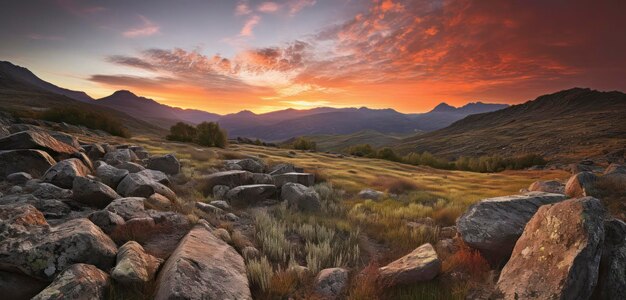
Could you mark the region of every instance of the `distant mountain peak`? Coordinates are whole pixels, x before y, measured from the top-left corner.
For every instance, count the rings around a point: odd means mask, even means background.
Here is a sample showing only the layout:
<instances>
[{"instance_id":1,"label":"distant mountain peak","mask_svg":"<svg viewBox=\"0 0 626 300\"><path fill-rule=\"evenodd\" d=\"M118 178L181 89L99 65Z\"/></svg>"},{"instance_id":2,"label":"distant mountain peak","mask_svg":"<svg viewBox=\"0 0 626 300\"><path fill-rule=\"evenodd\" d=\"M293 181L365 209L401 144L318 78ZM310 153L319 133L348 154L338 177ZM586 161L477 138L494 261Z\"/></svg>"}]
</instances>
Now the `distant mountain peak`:
<instances>
[{"instance_id":1,"label":"distant mountain peak","mask_svg":"<svg viewBox=\"0 0 626 300\"><path fill-rule=\"evenodd\" d=\"M135 94L128 90L117 90L119 91L115 91L111 96L135 96L136 98L136 94Z\"/></svg>"},{"instance_id":2,"label":"distant mountain peak","mask_svg":"<svg viewBox=\"0 0 626 300\"><path fill-rule=\"evenodd\" d=\"M443 102L439 104L431 111L434 112L448 112L455 111L457 108L450 105L444 102Z\"/></svg>"}]
</instances>

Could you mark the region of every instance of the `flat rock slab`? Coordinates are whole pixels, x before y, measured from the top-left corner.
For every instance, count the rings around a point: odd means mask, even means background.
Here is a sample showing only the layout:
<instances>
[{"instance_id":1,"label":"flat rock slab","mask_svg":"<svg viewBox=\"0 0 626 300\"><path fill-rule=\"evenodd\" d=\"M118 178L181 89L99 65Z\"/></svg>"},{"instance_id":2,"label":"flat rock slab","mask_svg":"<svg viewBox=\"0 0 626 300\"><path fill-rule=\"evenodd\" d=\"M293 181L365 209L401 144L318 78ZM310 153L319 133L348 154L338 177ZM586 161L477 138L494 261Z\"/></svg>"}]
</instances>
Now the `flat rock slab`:
<instances>
[{"instance_id":1,"label":"flat rock slab","mask_svg":"<svg viewBox=\"0 0 626 300\"><path fill-rule=\"evenodd\" d=\"M207 195L211 194L214 186L219 185L223 185L232 188L243 185L251 184L253 179L252 173L247 171L236 170L229 171L217 172L209 175L204 178L205 185L205 189L203 192Z\"/></svg>"},{"instance_id":2,"label":"flat rock slab","mask_svg":"<svg viewBox=\"0 0 626 300\"><path fill-rule=\"evenodd\" d=\"M201 223L193 228L181 241L176 249L163 266L160 272L155 293L155 299L159 300L172 299L188 299L192 300L215 299L252 299L250 291L243 258L229 245L211 233L205 224Z\"/></svg>"},{"instance_id":3,"label":"flat rock slab","mask_svg":"<svg viewBox=\"0 0 626 300\"><path fill-rule=\"evenodd\" d=\"M275 185L278 187L282 187L285 183L296 183L301 184L308 187L313 186L315 182L315 178L313 174L307 173L302 173L290 172L273 176Z\"/></svg>"},{"instance_id":4,"label":"flat rock slab","mask_svg":"<svg viewBox=\"0 0 626 300\"><path fill-rule=\"evenodd\" d=\"M57 158L58 156L67 157L73 153L78 152L78 149L69 145L59 141L47 133L42 131L34 131L28 130L15 133L3 138L0 138L0 150L32 149L42 150Z\"/></svg>"},{"instance_id":5,"label":"flat rock slab","mask_svg":"<svg viewBox=\"0 0 626 300\"><path fill-rule=\"evenodd\" d=\"M273 196L276 192L276 186L272 185L264 184L258 184L254 185L249 185L239 186L232 189L227 192L226 197L230 204L234 206L242 207L260 202L265 200Z\"/></svg>"},{"instance_id":6,"label":"flat rock slab","mask_svg":"<svg viewBox=\"0 0 626 300\"><path fill-rule=\"evenodd\" d=\"M412 284L431 280L437 276L441 269L441 262L435 250L431 244L427 243L417 248L413 251L405 256L379 269L379 279L388 286L392 286L406 284Z\"/></svg>"}]
</instances>

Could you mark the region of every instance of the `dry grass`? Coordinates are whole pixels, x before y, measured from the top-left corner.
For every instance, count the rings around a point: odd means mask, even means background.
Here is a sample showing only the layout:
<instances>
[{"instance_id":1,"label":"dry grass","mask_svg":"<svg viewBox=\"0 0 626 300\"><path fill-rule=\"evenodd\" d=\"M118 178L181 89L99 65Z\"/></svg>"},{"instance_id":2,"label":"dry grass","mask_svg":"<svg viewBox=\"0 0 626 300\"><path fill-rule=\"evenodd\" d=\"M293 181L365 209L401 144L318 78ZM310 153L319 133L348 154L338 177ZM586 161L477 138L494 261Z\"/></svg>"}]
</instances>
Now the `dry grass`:
<instances>
[{"instance_id":1,"label":"dry grass","mask_svg":"<svg viewBox=\"0 0 626 300\"><path fill-rule=\"evenodd\" d=\"M378 270L379 266L375 263L370 263L352 280L348 292L347 300L376 300L380 298L384 289L379 285L378 278Z\"/></svg>"},{"instance_id":2,"label":"dry grass","mask_svg":"<svg viewBox=\"0 0 626 300\"><path fill-rule=\"evenodd\" d=\"M417 184L411 180L395 177L380 175L375 178L371 183L372 186L386 191L393 194L403 194L412 191L416 190L419 188ZM424 189L424 187L421 188Z\"/></svg>"},{"instance_id":3,"label":"dry grass","mask_svg":"<svg viewBox=\"0 0 626 300\"><path fill-rule=\"evenodd\" d=\"M626 222L626 176L612 175L604 176L599 177L594 186L594 196L602 200L611 215L620 219Z\"/></svg>"}]
</instances>

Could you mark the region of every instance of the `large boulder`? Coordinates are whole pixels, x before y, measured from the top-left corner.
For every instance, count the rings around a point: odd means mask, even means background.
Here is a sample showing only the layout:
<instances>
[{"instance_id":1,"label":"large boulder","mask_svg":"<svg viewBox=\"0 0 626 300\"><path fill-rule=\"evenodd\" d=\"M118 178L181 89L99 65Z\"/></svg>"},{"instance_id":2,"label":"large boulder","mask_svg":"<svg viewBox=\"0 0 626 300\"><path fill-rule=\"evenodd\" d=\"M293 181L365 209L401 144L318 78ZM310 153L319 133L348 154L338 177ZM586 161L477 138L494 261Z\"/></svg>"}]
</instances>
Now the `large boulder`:
<instances>
[{"instance_id":1,"label":"large boulder","mask_svg":"<svg viewBox=\"0 0 626 300\"><path fill-rule=\"evenodd\" d=\"M145 198L139 197L129 197L123 198L116 199L109 204L105 209L120 216L123 220L127 221L134 218L143 218L148 217L145 208Z\"/></svg>"},{"instance_id":2,"label":"large boulder","mask_svg":"<svg viewBox=\"0 0 626 300\"><path fill-rule=\"evenodd\" d=\"M383 197L384 193L383 192L370 189L363 189L365 190L361 190L358 194L358 197L361 199L375 200L375 201L379 200Z\"/></svg>"},{"instance_id":3,"label":"large boulder","mask_svg":"<svg viewBox=\"0 0 626 300\"><path fill-rule=\"evenodd\" d=\"M291 209L303 211L308 212L315 212L321 210L321 203L319 194L313 189L297 183L286 183L281 190L281 199L287 201L288 205Z\"/></svg>"},{"instance_id":4,"label":"large boulder","mask_svg":"<svg viewBox=\"0 0 626 300\"><path fill-rule=\"evenodd\" d=\"M517 240L522 234L527 223L533 216L539 207L546 204L550 204L562 201L566 199L565 195L536 192L530 192L523 195L515 195L485 199L472 205L457 221L457 229L465 243L474 248L481 250L493 262L508 258Z\"/></svg>"},{"instance_id":5,"label":"large boulder","mask_svg":"<svg viewBox=\"0 0 626 300\"><path fill-rule=\"evenodd\" d=\"M272 167L271 171L268 173L273 176L277 175L294 172L301 172L301 169L294 167L294 165L286 163L281 163Z\"/></svg>"},{"instance_id":6,"label":"large boulder","mask_svg":"<svg viewBox=\"0 0 626 300\"><path fill-rule=\"evenodd\" d=\"M44 181L66 189L71 189L73 185L74 178L78 176L84 177L91 174L91 172L87 166L79 159L75 158L64 160L56 164L48 170L46 172L41 179Z\"/></svg>"},{"instance_id":7,"label":"large boulder","mask_svg":"<svg viewBox=\"0 0 626 300\"><path fill-rule=\"evenodd\" d=\"M23 194L21 195L15 195L5 196L0 198L0 205L19 204L28 204L33 206L39 211L48 219L55 219L62 218L66 216L71 213L71 208L67 204L62 201L55 199L42 199L38 198L31 194Z\"/></svg>"},{"instance_id":8,"label":"large boulder","mask_svg":"<svg viewBox=\"0 0 626 300\"><path fill-rule=\"evenodd\" d=\"M25 234L2 240L0 244L0 270L6 270L19 271L27 275L44 280L51 280L61 271L76 263L83 263L92 264L101 269L108 270L113 266L117 252L117 247L114 242L95 225L87 219L74 219L51 228L44 226L38 230L32 230Z\"/></svg>"},{"instance_id":9,"label":"large boulder","mask_svg":"<svg viewBox=\"0 0 626 300\"><path fill-rule=\"evenodd\" d=\"M120 198L120 196L110 187L101 182L84 177L77 176L74 180L72 189L74 201L90 206L100 208L104 208L115 199Z\"/></svg>"},{"instance_id":10,"label":"large boulder","mask_svg":"<svg viewBox=\"0 0 626 300\"><path fill-rule=\"evenodd\" d=\"M146 253L143 247L138 243L134 241L129 241L119 248L117 259L117 263L111 274L111 276L115 281L125 285L142 285L148 283L153 279L159 267L163 260Z\"/></svg>"},{"instance_id":11,"label":"large boulder","mask_svg":"<svg viewBox=\"0 0 626 300\"><path fill-rule=\"evenodd\" d=\"M171 182L167 174L157 170L146 169L139 172L137 173L146 176L153 179L155 181L167 186L171 186Z\"/></svg>"},{"instance_id":12,"label":"large boulder","mask_svg":"<svg viewBox=\"0 0 626 300\"><path fill-rule=\"evenodd\" d=\"M0 293L3 299L18 300L25 300L30 299L36 295L48 285L47 282L35 279L31 277L16 273L0 271Z\"/></svg>"},{"instance_id":13,"label":"large boulder","mask_svg":"<svg viewBox=\"0 0 626 300\"><path fill-rule=\"evenodd\" d=\"M317 295L323 299L338 299L342 294L344 290L347 286L348 280L348 270L341 268L329 268L321 270L315 279L314 286L314 290Z\"/></svg>"},{"instance_id":14,"label":"large boulder","mask_svg":"<svg viewBox=\"0 0 626 300\"><path fill-rule=\"evenodd\" d=\"M415 250L401 258L379 269L379 279L387 286L403 285L412 284L425 281L429 281L437 276L441 269L441 262L435 250L431 244L427 243L415 249Z\"/></svg>"},{"instance_id":15,"label":"large boulder","mask_svg":"<svg viewBox=\"0 0 626 300\"><path fill-rule=\"evenodd\" d=\"M235 164L239 166L242 170L248 171L254 173L263 173L265 166L259 161L249 158L245 158L247 159L228 160L224 163L227 165L231 164Z\"/></svg>"},{"instance_id":16,"label":"large boulder","mask_svg":"<svg viewBox=\"0 0 626 300\"><path fill-rule=\"evenodd\" d=\"M16 172L18 173L13 173L8 175L6 178L7 182L11 184L15 184L19 185L24 184L28 181L32 179L31 175L25 172Z\"/></svg>"},{"instance_id":17,"label":"large boulder","mask_svg":"<svg viewBox=\"0 0 626 300\"><path fill-rule=\"evenodd\" d=\"M103 158L105 162L109 164L116 165L123 162L129 162L136 161L139 159L136 155L132 150L128 149L114 149L116 150L109 151L105 154L104 158Z\"/></svg>"},{"instance_id":18,"label":"large boulder","mask_svg":"<svg viewBox=\"0 0 626 300\"><path fill-rule=\"evenodd\" d=\"M44 174L44 173L57 162L47 153L40 150L10 150L8 151L0 151L0 181L10 174L21 172L25 172L33 176L38 177Z\"/></svg>"},{"instance_id":19,"label":"large boulder","mask_svg":"<svg viewBox=\"0 0 626 300\"><path fill-rule=\"evenodd\" d=\"M156 181L151 177L144 174L136 173L130 173L118 185L116 191L121 195L127 197L142 197L146 198L151 196L152 194L157 193L162 195L173 201L177 200L174 192L166 186Z\"/></svg>"},{"instance_id":20,"label":"large boulder","mask_svg":"<svg viewBox=\"0 0 626 300\"><path fill-rule=\"evenodd\" d=\"M71 190L67 189L61 188L53 184L43 182L45 183L40 183L36 185L32 193L32 195L38 198L43 199L67 199L71 198L73 194Z\"/></svg>"},{"instance_id":21,"label":"large boulder","mask_svg":"<svg viewBox=\"0 0 626 300\"><path fill-rule=\"evenodd\" d=\"M95 211L88 216L89 220L93 222L96 225L101 228L101 230L107 234L111 234L119 227L125 225L125 220L121 216L114 212L105 209L103 210Z\"/></svg>"},{"instance_id":22,"label":"large boulder","mask_svg":"<svg viewBox=\"0 0 626 300\"><path fill-rule=\"evenodd\" d=\"M100 145L98 144L93 144L89 145L83 146L88 157L93 161L99 160L103 158L106 153L105 149Z\"/></svg>"},{"instance_id":23,"label":"large boulder","mask_svg":"<svg viewBox=\"0 0 626 300\"><path fill-rule=\"evenodd\" d=\"M212 234L208 228L208 224L201 222L192 229L181 241L176 249L163 266L159 274L155 296L156 300L173 299L252 299L250 291L243 258L229 245Z\"/></svg>"},{"instance_id":24,"label":"large boulder","mask_svg":"<svg viewBox=\"0 0 626 300\"><path fill-rule=\"evenodd\" d=\"M145 166L144 168L142 165L132 162L122 162L116 166L117 168L122 169L129 171L129 173L136 173L145 170Z\"/></svg>"},{"instance_id":25,"label":"large boulder","mask_svg":"<svg viewBox=\"0 0 626 300\"><path fill-rule=\"evenodd\" d=\"M534 182L529 186L528 191L533 192L533 191L550 193L563 194L565 193L565 185L562 183L558 181L554 180L551 180L547 181L538 181Z\"/></svg>"},{"instance_id":26,"label":"large boulder","mask_svg":"<svg viewBox=\"0 0 626 300\"><path fill-rule=\"evenodd\" d=\"M264 184L258 184L254 185L245 185L236 187L228 191L226 195L226 199L230 202L231 205L241 207L260 202L265 200L273 196L276 192L276 186L272 185Z\"/></svg>"},{"instance_id":27,"label":"large boulder","mask_svg":"<svg viewBox=\"0 0 626 300\"><path fill-rule=\"evenodd\" d=\"M96 168L96 174L103 183L112 188L116 189L118 185L122 180L125 177L129 174L129 170L120 169L102 162L102 164Z\"/></svg>"},{"instance_id":28,"label":"large boulder","mask_svg":"<svg viewBox=\"0 0 626 300\"><path fill-rule=\"evenodd\" d=\"M217 200L221 200L226 199L226 195L230 189L228 186L222 185L217 185L212 188L213 199Z\"/></svg>"},{"instance_id":29,"label":"large boulder","mask_svg":"<svg viewBox=\"0 0 626 300\"><path fill-rule=\"evenodd\" d=\"M315 181L314 175L309 173L301 173L289 172L291 173L286 173L273 176L274 182L277 187L281 187L287 183L297 183L309 187L314 185Z\"/></svg>"},{"instance_id":30,"label":"large boulder","mask_svg":"<svg viewBox=\"0 0 626 300\"><path fill-rule=\"evenodd\" d=\"M73 136L66 133L55 131L49 131L48 133L54 138L57 140L70 146L77 149L80 149L80 144L77 138Z\"/></svg>"},{"instance_id":31,"label":"large boulder","mask_svg":"<svg viewBox=\"0 0 626 300\"><path fill-rule=\"evenodd\" d=\"M78 149L74 147L59 141L47 133L42 131L33 131L29 130L15 133L3 138L0 138L0 150L34 149L38 150L42 150L57 158L61 157L62 158L68 157L73 153L78 152Z\"/></svg>"},{"instance_id":32,"label":"large boulder","mask_svg":"<svg viewBox=\"0 0 626 300\"><path fill-rule=\"evenodd\" d=\"M600 263L598 285L594 295L596 299L626 299L626 223L620 220L612 219L605 222L605 233L604 248L602 252L602 258Z\"/></svg>"},{"instance_id":33,"label":"large boulder","mask_svg":"<svg viewBox=\"0 0 626 300\"><path fill-rule=\"evenodd\" d=\"M31 205L22 203L16 203L12 204L6 204L0 205L0 242L1 245L12 238L19 237L23 235L49 226L43 214Z\"/></svg>"},{"instance_id":34,"label":"large boulder","mask_svg":"<svg viewBox=\"0 0 626 300\"><path fill-rule=\"evenodd\" d=\"M179 174L181 166L179 160L172 154L168 154L163 156L154 156L149 158L147 165L148 169L157 170L163 172L167 174L174 175Z\"/></svg>"},{"instance_id":35,"label":"large boulder","mask_svg":"<svg viewBox=\"0 0 626 300\"><path fill-rule=\"evenodd\" d=\"M70 266L57 276L51 284L33 298L31 300L51 300L74 299L105 300L110 284L110 280L108 274L99 269L95 266L87 264L78 263Z\"/></svg>"},{"instance_id":36,"label":"large boulder","mask_svg":"<svg viewBox=\"0 0 626 300\"><path fill-rule=\"evenodd\" d=\"M565 188L565 194L570 197L581 197L593 194L595 184L598 178L596 175L590 172L581 172L572 176L567 182Z\"/></svg>"},{"instance_id":37,"label":"large boulder","mask_svg":"<svg viewBox=\"0 0 626 300\"><path fill-rule=\"evenodd\" d=\"M555 204L542 206L528 223L522 235L517 242L510 259L503 269L497 284L498 289L504 299L590 299L598 278L598 270L603 250L605 212L600 201L591 197L584 197L565 201Z\"/></svg>"},{"instance_id":38,"label":"large boulder","mask_svg":"<svg viewBox=\"0 0 626 300\"><path fill-rule=\"evenodd\" d=\"M272 175L268 174L260 173L253 173L252 176L252 184L274 184L274 180Z\"/></svg>"},{"instance_id":39,"label":"large boulder","mask_svg":"<svg viewBox=\"0 0 626 300\"><path fill-rule=\"evenodd\" d=\"M213 192L213 187L217 185L224 185L232 188L243 185L252 184L252 173L246 171L236 170L229 171L217 172L209 175L204 178L204 183L205 189L203 192L207 195Z\"/></svg>"}]
</instances>

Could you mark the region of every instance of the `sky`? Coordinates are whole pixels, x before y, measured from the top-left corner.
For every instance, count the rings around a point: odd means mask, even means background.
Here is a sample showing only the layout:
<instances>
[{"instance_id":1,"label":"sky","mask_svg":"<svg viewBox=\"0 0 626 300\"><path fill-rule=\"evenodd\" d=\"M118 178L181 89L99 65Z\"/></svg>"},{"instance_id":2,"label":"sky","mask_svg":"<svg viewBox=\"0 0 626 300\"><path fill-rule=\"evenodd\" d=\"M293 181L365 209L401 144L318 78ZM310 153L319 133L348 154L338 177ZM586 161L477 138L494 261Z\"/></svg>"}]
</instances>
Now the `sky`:
<instances>
[{"instance_id":1,"label":"sky","mask_svg":"<svg viewBox=\"0 0 626 300\"><path fill-rule=\"evenodd\" d=\"M588 87L600 90L626 90L626 1L596 0L280 0L273 1L231 0L128 1L124 0L44 0L18 1L0 0L0 58L28 68L44 80L66 88L84 91L94 98L104 97L123 88L172 106L200 109L223 114L247 109L258 113L288 108L306 109L319 106L389 108L408 113L428 111L442 101L457 106L476 101L514 104L533 99L540 95L574 87Z\"/></svg>"}]
</instances>

